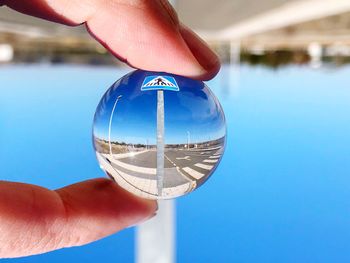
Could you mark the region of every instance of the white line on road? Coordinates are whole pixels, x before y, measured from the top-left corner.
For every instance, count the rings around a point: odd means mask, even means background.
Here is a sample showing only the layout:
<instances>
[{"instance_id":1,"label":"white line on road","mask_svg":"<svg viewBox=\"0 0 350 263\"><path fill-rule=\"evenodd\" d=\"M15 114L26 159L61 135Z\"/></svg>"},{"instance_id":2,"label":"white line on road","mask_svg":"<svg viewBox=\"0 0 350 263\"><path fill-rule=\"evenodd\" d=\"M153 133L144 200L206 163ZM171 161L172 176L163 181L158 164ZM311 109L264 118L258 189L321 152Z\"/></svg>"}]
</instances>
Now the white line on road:
<instances>
[{"instance_id":1,"label":"white line on road","mask_svg":"<svg viewBox=\"0 0 350 263\"><path fill-rule=\"evenodd\" d=\"M175 166L177 165L165 154L164 153L165 158L172 164Z\"/></svg>"},{"instance_id":2,"label":"white line on road","mask_svg":"<svg viewBox=\"0 0 350 263\"><path fill-rule=\"evenodd\" d=\"M140 173L147 174L156 175L157 168L152 168L146 167L136 166L119 161L112 158L109 158L110 155L108 153L107 157L112 163L116 165L131 171Z\"/></svg>"},{"instance_id":3,"label":"white line on road","mask_svg":"<svg viewBox=\"0 0 350 263\"><path fill-rule=\"evenodd\" d=\"M216 147L204 149L203 148L195 149L196 148L189 150L192 152L199 151L203 151L203 152L207 151L211 151L221 149L222 147L223 146L218 146Z\"/></svg>"},{"instance_id":4,"label":"white line on road","mask_svg":"<svg viewBox=\"0 0 350 263\"><path fill-rule=\"evenodd\" d=\"M178 157L175 159L180 160L191 160L190 157L191 156L186 156L184 157Z\"/></svg>"},{"instance_id":5,"label":"white line on road","mask_svg":"<svg viewBox=\"0 0 350 263\"><path fill-rule=\"evenodd\" d=\"M214 163L218 162L218 159L205 159L207 160L203 160L203 162L208 163Z\"/></svg>"},{"instance_id":6,"label":"white line on road","mask_svg":"<svg viewBox=\"0 0 350 263\"><path fill-rule=\"evenodd\" d=\"M194 189L196 185L196 181L195 183L192 178L188 177L187 175L180 171L182 170L177 166L176 167L176 168L179 174L184 178L189 181L191 181L192 185L191 184L191 189L189 189L189 193L192 189Z\"/></svg>"},{"instance_id":7,"label":"white line on road","mask_svg":"<svg viewBox=\"0 0 350 263\"><path fill-rule=\"evenodd\" d=\"M113 154L113 158L115 159L119 159L131 157L135 157L137 155L145 153L151 151L149 150L142 150L144 151L135 152L137 151L133 152L130 152L118 154Z\"/></svg>"},{"instance_id":8,"label":"white line on road","mask_svg":"<svg viewBox=\"0 0 350 263\"><path fill-rule=\"evenodd\" d=\"M199 172L189 167L184 167L183 170L194 178L197 179L198 179L202 178L205 174Z\"/></svg>"},{"instance_id":9,"label":"white line on road","mask_svg":"<svg viewBox=\"0 0 350 263\"><path fill-rule=\"evenodd\" d=\"M196 163L195 166L196 166L203 169L207 170L211 170L213 167L213 165L208 165L200 163Z\"/></svg>"},{"instance_id":10,"label":"white line on road","mask_svg":"<svg viewBox=\"0 0 350 263\"><path fill-rule=\"evenodd\" d=\"M171 163L175 166L179 174L184 178L189 181L193 180L180 171L180 169L169 157L165 154L164 153L165 158Z\"/></svg>"}]
</instances>

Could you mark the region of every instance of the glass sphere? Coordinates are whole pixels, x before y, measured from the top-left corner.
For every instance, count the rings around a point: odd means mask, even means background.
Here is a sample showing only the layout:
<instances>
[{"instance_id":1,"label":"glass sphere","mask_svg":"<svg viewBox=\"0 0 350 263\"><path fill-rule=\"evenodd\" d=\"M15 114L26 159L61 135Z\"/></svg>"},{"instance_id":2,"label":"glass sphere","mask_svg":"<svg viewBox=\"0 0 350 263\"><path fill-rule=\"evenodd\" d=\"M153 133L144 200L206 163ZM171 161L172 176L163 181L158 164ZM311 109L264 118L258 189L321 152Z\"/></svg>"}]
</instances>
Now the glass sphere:
<instances>
[{"instance_id":1,"label":"glass sphere","mask_svg":"<svg viewBox=\"0 0 350 263\"><path fill-rule=\"evenodd\" d=\"M97 158L102 169L122 187L139 196L152 199L165 199L177 197L188 193L202 185L212 174L220 162L224 151L226 139L226 127L224 114L221 106L216 97L206 85L201 81L166 73L137 70L126 75L113 84L101 99L95 114L93 128L93 142Z\"/></svg>"}]
</instances>

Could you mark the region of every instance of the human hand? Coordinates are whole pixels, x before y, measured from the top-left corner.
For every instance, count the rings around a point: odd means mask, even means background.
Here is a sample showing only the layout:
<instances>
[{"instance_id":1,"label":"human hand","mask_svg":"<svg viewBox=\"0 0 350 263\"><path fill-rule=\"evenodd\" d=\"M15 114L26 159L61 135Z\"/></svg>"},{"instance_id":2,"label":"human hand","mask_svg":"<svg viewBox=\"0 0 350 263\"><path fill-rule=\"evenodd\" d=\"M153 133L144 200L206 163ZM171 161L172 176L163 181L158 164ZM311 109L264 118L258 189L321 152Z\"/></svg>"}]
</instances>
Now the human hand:
<instances>
[{"instance_id":1,"label":"human hand","mask_svg":"<svg viewBox=\"0 0 350 263\"><path fill-rule=\"evenodd\" d=\"M107 179L95 179L69 186L53 191L37 186L19 183L0 182L0 257L16 257L41 253L65 247L76 246L88 243L118 231L126 227L137 224L153 216L157 208L156 202L139 198L118 187L115 183ZM218 72L220 65L218 58L194 33L179 23L175 12L166 1L158 0L87 0L83 1L75 0L0 0L0 4L4 4L20 12L67 25L78 25L84 23L91 34L102 44L117 57L135 67L148 70L169 72L205 80L213 77Z\"/></svg>"}]
</instances>

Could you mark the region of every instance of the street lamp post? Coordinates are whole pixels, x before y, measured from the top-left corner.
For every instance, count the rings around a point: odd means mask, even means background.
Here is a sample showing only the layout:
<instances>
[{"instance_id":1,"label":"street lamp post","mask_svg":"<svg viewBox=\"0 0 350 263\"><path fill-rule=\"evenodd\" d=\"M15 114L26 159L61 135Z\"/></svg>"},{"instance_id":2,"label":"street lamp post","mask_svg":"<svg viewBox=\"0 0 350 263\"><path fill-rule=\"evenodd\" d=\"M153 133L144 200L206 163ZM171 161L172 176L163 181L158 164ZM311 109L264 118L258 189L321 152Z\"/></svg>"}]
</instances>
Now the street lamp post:
<instances>
[{"instance_id":1,"label":"street lamp post","mask_svg":"<svg viewBox=\"0 0 350 263\"><path fill-rule=\"evenodd\" d=\"M187 131L187 150L189 150L190 146L190 133L191 132Z\"/></svg>"},{"instance_id":2,"label":"street lamp post","mask_svg":"<svg viewBox=\"0 0 350 263\"><path fill-rule=\"evenodd\" d=\"M122 96L123 95L119 95L116 100L112 109L112 110L109 122L108 136L109 146L110 154L113 159L112 149L111 138L111 131L112 121L115 109L118 102Z\"/></svg>"}]
</instances>

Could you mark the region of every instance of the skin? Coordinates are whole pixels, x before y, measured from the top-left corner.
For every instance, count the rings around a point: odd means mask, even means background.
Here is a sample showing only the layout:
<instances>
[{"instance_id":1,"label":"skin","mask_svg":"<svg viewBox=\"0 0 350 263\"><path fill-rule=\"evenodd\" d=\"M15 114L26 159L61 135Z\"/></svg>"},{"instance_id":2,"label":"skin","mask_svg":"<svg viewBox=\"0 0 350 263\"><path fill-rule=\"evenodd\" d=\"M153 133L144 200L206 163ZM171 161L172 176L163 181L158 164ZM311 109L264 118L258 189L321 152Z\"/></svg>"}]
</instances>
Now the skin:
<instances>
[{"instance_id":1,"label":"skin","mask_svg":"<svg viewBox=\"0 0 350 263\"><path fill-rule=\"evenodd\" d=\"M155 201L145 200L132 195L119 187L109 179L100 178L75 184L56 190L51 190L29 184L0 181L0 258L18 257L42 253L61 248L86 244L112 234L124 228L138 224L154 216L158 207ZM164 71L203 80L208 80L215 76L219 70L220 64L217 56L202 40L189 29L180 23L175 12L169 3L163 0L12 0L0 1L0 5L5 5L20 12L54 22L72 26L84 24L91 35L118 58L134 67L154 71Z\"/></svg>"}]
</instances>

